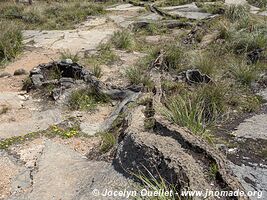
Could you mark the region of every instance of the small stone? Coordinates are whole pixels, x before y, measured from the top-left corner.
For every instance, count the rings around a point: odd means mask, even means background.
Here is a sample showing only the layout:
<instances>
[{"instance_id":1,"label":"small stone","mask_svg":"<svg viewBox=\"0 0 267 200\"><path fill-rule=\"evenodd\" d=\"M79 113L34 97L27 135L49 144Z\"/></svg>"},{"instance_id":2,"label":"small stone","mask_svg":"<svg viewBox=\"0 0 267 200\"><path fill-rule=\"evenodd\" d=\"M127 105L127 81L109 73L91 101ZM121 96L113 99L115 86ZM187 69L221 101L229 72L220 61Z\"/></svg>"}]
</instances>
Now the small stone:
<instances>
[{"instance_id":1,"label":"small stone","mask_svg":"<svg viewBox=\"0 0 267 200\"><path fill-rule=\"evenodd\" d=\"M74 84L74 79L73 78L63 77L62 78L61 77L59 81L62 87L69 88Z\"/></svg>"},{"instance_id":2,"label":"small stone","mask_svg":"<svg viewBox=\"0 0 267 200\"><path fill-rule=\"evenodd\" d=\"M39 87L43 84L43 79L44 79L43 75L39 74L35 74L31 76L32 81L34 85L34 86Z\"/></svg>"},{"instance_id":3,"label":"small stone","mask_svg":"<svg viewBox=\"0 0 267 200\"><path fill-rule=\"evenodd\" d=\"M21 75L25 75L28 74L26 70L21 68L14 71L14 73L15 76Z\"/></svg>"},{"instance_id":4,"label":"small stone","mask_svg":"<svg viewBox=\"0 0 267 200\"><path fill-rule=\"evenodd\" d=\"M237 148L230 148L229 150L228 148L228 153L231 154L235 154L237 152Z\"/></svg>"},{"instance_id":5,"label":"small stone","mask_svg":"<svg viewBox=\"0 0 267 200\"><path fill-rule=\"evenodd\" d=\"M41 69L38 67L33 68L30 72L30 74L41 74Z\"/></svg>"},{"instance_id":6,"label":"small stone","mask_svg":"<svg viewBox=\"0 0 267 200\"><path fill-rule=\"evenodd\" d=\"M226 154L228 150L227 146L224 144L216 144L216 148L222 152Z\"/></svg>"},{"instance_id":7,"label":"small stone","mask_svg":"<svg viewBox=\"0 0 267 200\"><path fill-rule=\"evenodd\" d=\"M13 76L9 73L7 72L1 72L0 74L0 78L9 77Z\"/></svg>"},{"instance_id":8,"label":"small stone","mask_svg":"<svg viewBox=\"0 0 267 200\"><path fill-rule=\"evenodd\" d=\"M73 62L72 59L65 59L65 63L70 64L74 63Z\"/></svg>"},{"instance_id":9,"label":"small stone","mask_svg":"<svg viewBox=\"0 0 267 200\"><path fill-rule=\"evenodd\" d=\"M55 88L54 90L53 88L52 95L52 96L54 100L58 100L60 97L62 92L61 88Z\"/></svg>"}]
</instances>

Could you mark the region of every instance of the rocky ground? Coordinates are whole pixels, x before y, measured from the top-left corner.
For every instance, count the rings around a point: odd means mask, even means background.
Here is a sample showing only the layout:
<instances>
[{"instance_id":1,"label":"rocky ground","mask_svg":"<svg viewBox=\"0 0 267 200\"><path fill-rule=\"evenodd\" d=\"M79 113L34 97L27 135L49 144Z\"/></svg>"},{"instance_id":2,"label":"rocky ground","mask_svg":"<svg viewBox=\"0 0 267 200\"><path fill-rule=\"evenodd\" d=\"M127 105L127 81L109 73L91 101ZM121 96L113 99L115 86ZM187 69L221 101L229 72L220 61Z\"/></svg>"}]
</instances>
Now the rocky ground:
<instances>
[{"instance_id":1,"label":"rocky ground","mask_svg":"<svg viewBox=\"0 0 267 200\"><path fill-rule=\"evenodd\" d=\"M2 146L0 152L0 199L28 200L59 199L126 199L111 197L95 197L92 191L105 189L112 190L124 189L133 190L140 187L138 182L129 171L148 173L141 167L146 166L154 176L160 174L169 182L177 182L177 189L189 188L193 190L232 190L263 191L263 199L267 199L267 163L266 159L267 123L266 104L263 104L261 110L237 120L220 131L219 136L235 144L232 148L223 144L210 145L201 138L165 120L157 113L144 114L144 110L149 109L150 104L131 106L131 104L145 98L147 94L137 88L125 88L129 85L123 74L125 70L133 65L146 54L142 52L119 50L114 50L120 60L114 64L103 64L102 69L103 76L98 81L112 87L106 90L113 92L113 88L122 88L123 98L97 107L97 111L92 112L82 111L72 111L59 101L53 101L42 95L22 90L24 82L32 69L40 64L60 60L60 54L63 50L76 53L81 57L94 54L101 43L106 43L115 31L125 29L131 30L137 24L165 20L165 16L157 12L149 12L141 5L135 5L128 3L123 3L107 7L107 14L100 16L91 16L85 21L76 26L75 30L27 30L23 32L24 51L13 61L7 64L0 74L0 105L3 111L0 115L0 141L11 139L6 148ZM193 3L181 6L166 6L159 8L169 15L178 15L193 20L203 20L212 18L218 15L204 12ZM115 147L103 155L99 155L98 148L103 142L98 132L106 132L106 125L113 125L122 114L124 118L120 124L119 131L120 135ZM72 123L73 119L78 121L82 136L72 137L51 137L45 134L33 135L49 130L53 127ZM188 29L172 29L172 34L162 34L151 36L145 36L145 41L153 44L181 34L188 34ZM160 89L156 87L152 101L153 105L160 104ZM145 123L150 116L155 119L154 128L147 130ZM266 16L266 12L251 5L251 12ZM258 158L252 152L265 148L265 156ZM210 169L216 165L215 178L211 178ZM152 70L151 75L157 83L158 72ZM226 0L225 4L241 3L245 1ZM267 89L259 93L267 101ZM210 36L201 42L203 46L208 45ZM15 75L18 70L22 73Z\"/></svg>"}]
</instances>

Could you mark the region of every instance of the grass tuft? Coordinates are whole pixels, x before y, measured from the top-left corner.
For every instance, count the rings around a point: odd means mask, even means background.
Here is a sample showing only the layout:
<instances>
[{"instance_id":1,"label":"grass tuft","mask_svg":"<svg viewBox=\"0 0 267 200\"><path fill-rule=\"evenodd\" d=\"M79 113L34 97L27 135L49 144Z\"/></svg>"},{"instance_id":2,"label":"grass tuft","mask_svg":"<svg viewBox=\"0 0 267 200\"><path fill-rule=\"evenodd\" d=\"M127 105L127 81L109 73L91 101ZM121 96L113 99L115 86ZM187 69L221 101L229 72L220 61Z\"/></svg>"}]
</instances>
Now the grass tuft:
<instances>
[{"instance_id":1,"label":"grass tuft","mask_svg":"<svg viewBox=\"0 0 267 200\"><path fill-rule=\"evenodd\" d=\"M152 89L154 86L153 81L146 75L145 75L144 71L140 68L136 67L132 67L125 70L125 75L130 82L130 83L135 85L139 85L141 84L149 89Z\"/></svg>"},{"instance_id":2,"label":"grass tuft","mask_svg":"<svg viewBox=\"0 0 267 200\"><path fill-rule=\"evenodd\" d=\"M71 110L84 110L91 111L97 108L97 104L105 103L109 102L109 97L105 94L99 92L93 89L89 88L85 89L83 89L77 90L72 92L69 98L68 104Z\"/></svg>"},{"instance_id":3,"label":"grass tuft","mask_svg":"<svg viewBox=\"0 0 267 200\"><path fill-rule=\"evenodd\" d=\"M248 65L243 62L241 63L236 63L231 65L230 69L233 74L238 82L239 82L244 85L249 85L258 78L258 74L259 74L257 69L255 65Z\"/></svg>"},{"instance_id":4,"label":"grass tuft","mask_svg":"<svg viewBox=\"0 0 267 200\"><path fill-rule=\"evenodd\" d=\"M101 78L102 74L103 76L102 72L102 68L98 65L94 65L93 69L92 70L93 75L98 78Z\"/></svg>"},{"instance_id":5,"label":"grass tuft","mask_svg":"<svg viewBox=\"0 0 267 200\"><path fill-rule=\"evenodd\" d=\"M73 63L74 61L76 64L79 60L79 56L78 53L72 54L74 53L71 53L68 49L67 51L65 50L59 54L61 54L61 57L60 55L61 60L71 59Z\"/></svg>"},{"instance_id":6,"label":"grass tuft","mask_svg":"<svg viewBox=\"0 0 267 200\"><path fill-rule=\"evenodd\" d=\"M232 22L237 22L239 20L243 20L248 18L249 16L249 8L248 6L240 5L229 5L227 8L226 6L225 17Z\"/></svg>"},{"instance_id":7,"label":"grass tuft","mask_svg":"<svg viewBox=\"0 0 267 200\"><path fill-rule=\"evenodd\" d=\"M116 142L116 138L113 134L108 132L103 132L105 133L100 133L100 135L102 140L100 148L101 153L106 153L114 146Z\"/></svg>"},{"instance_id":8,"label":"grass tuft","mask_svg":"<svg viewBox=\"0 0 267 200\"><path fill-rule=\"evenodd\" d=\"M118 49L130 50L134 50L133 49L135 45L134 37L132 36L130 32L126 30L121 30L123 31L118 31L114 33L111 39L112 44Z\"/></svg>"},{"instance_id":9,"label":"grass tuft","mask_svg":"<svg viewBox=\"0 0 267 200\"><path fill-rule=\"evenodd\" d=\"M146 173L145 175L143 172L139 172L138 174L133 174L142 184L141 188L137 188L138 190L140 189L144 189L142 188L143 186L146 190L154 192L165 191L173 191L173 195L166 195L162 194L155 197L156 196L146 197L137 197L136 200L148 199L149 200L179 200L181 199L180 196L179 196L174 184L169 184L159 173L158 177L156 177L146 168L145 167Z\"/></svg>"},{"instance_id":10,"label":"grass tuft","mask_svg":"<svg viewBox=\"0 0 267 200\"><path fill-rule=\"evenodd\" d=\"M15 22L11 22L0 20L0 31L1 29L0 36L0 64L2 64L7 61L9 61L14 58L15 58L18 53L22 50L22 34L20 26L16 23Z\"/></svg>"}]
</instances>

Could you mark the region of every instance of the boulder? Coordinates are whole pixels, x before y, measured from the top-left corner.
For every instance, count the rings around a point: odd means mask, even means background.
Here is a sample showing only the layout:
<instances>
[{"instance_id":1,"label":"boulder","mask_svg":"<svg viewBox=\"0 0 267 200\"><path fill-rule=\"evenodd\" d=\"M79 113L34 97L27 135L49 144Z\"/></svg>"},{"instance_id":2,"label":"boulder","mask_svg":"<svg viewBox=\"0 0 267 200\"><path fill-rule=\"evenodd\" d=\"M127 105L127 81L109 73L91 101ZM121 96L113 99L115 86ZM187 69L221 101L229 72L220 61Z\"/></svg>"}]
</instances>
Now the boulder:
<instances>
[{"instance_id":1,"label":"boulder","mask_svg":"<svg viewBox=\"0 0 267 200\"><path fill-rule=\"evenodd\" d=\"M28 74L26 70L22 68L18 69L14 71L14 76L23 75L24 75Z\"/></svg>"}]
</instances>

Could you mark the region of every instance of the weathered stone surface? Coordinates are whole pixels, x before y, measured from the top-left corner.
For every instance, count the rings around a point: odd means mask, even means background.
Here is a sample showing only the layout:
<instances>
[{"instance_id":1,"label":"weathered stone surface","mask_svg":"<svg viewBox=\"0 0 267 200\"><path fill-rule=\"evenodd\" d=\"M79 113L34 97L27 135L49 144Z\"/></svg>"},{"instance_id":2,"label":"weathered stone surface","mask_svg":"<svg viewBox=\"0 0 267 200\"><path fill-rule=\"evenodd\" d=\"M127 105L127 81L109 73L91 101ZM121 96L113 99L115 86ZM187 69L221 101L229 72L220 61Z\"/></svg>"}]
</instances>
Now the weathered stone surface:
<instances>
[{"instance_id":1,"label":"weathered stone surface","mask_svg":"<svg viewBox=\"0 0 267 200\"><path fill-rule=\"evenodd\" d=\"M267 140L267 118L267 114L259 114L261 115L256 115L248 119L247 119L243 122L236 128L237 130L232 133L238 137L251 138L255 139L260 138L258 139L263 139Z\"/></svg>"},{"instance_id":2,"label":"weathered stone surface","mask_svg":"<svg viewBox=\"0 0 267 200\"><path fill-rule=\"evenodd\" d=\"M50 109L52 110L38 111L34 111L30 113L30 117L21 121L17 121L5 122L1 123L0 130L1 133L0 138L6 138L15 136L24 135L31 132L34 132L47 129L50 125L56 124L62 121L62 115L60 110L58 109Z\"/></svg>"},{"instance_id":3,"label":"weathered stone surface","mask_svg":"<svg viewBox=\"0 0 267 200\"><path fill-rule=\"evenodd\" d=\"M0 150L0 172L1 170L0 179L0 199L6 199L10 194L12 190L12 181L13 177L18 175L20 172L24 170L25 169L21 166L16 165L15 160L10 158L7 153L2 150Z\"/></svg>"},{"instance_id":4,"label":"weathered stone surface","mask_svg":"<svg viewBox=\"0 0 267 200\"><path fill-rule=\"evenodd\" d=\"M45 144L45 148L43 149L41 157L37 160L37 170L32 173L32 190L28 190L24 193L14 195L9 199L32 200L37 200L58 199L71 200L75 199L79 200L86 199L97 199L101 200L112 199L124 199L113 197L109 198L98 196L94 196L92 192L95 188L101 192L107 189L111 190L115 190L119 188L129 188L129 181L116 172L109 163L104 162L88 161L86 158L62 145L54 143L48 140Z\"/></svg>"},{"instance_id":5,"label":"weathered stone surface","mask_svg":"<svg viewBox=\"0 0 267 200\"><path fill-rule=\"evenodd\" d=\"M144 7L139 6L135 6L131 4L119 4L121 5L117 5L106 9L106 10L113 11L132 11L145 10Z\"/></svg>"},{"instance_id":6,"label":"weathered stone surface","mask_svg":"<svg viewBox=\"0 0 267 200\"><path fill-rule=\"evenodd\" d=\"M216 163L218 167L218 171L216 177L219 177L220 186L217 187L216 190L226 190L234 190L239 189L244 190L237 180L232 175L223 156L214 149L205 144L202 140L171 124L161 119L159 116L155 118L157 123L154 127L153 132L144 132L144 123L145 117L142 113L143 107L139 106L130 114L128 121L128 127L125 132L125 136L118 146L116 158L114 161L114 166L127 176L131 176L130 172L138 173L139 171L148 176L150 172L156 179L159 179L159 175L170 183L175 183L176 188L178 191L188 187L194 190L214 189L214 183L207 176L211 163ZM237 199L248 199L241 197Z\"/></svg>"},{"instance_id":7,"label":"weathered stone surface","mask_svg":"<svg viewBox=\"0 0 267 200\"><path fill-rule=\"evenodd\" d=\"M38 88L38 87L42 86L44 78L45 77L41 74L33 74L31 77L32 82L34 85L34 86Z\"/></svg>"},{"instance_id":8,"label":"weathered stone surface","mask_svg":"<svg viewBox=\"0 0 267 200\"><path fill-rule=\"evenodd\" d=\"M34 47L50 49L71 51L69 52L74 53L94 49L100 44L100 42L112 35L116 29L111 27L110 28L100 29L91 29L90 31L84 30L78 31L80 30L62 30L42 31L28 30L23 32L24 42L27 46ZM34 43L30 42L34 40Z\"/></svg>"},{"instance_id":9,"label":"weathered stone surface","mask_svg":"<svg viewBox=\"0 0 267 200\"><path fill-rule=\"evenodd\" d=\"M259 166L256 164L251 164L251 166L249 166L243 165L239 166L232 163L230 165L234 173L238 178L243 186L246 190L247 191L257 191L262 192L261 196L256 195L249 198L252 200L265 199L267 196L267 166Z\"/></svg>"},{"instance_id":10,"label":"weathered stone surface","mask_svg":"<svg viewBox=\"0 0 267 200\"><path fill-rule=\"evenodd\" d=\"M165 7L159 8L167 12L172 15L177 15L183 17L185 17L189 19L204 19L212 16L212 14L203 12L201 9L197 7L195 3L193 3L184 5L179 6L175 6Z\"/></svg>"}]
</instances>

